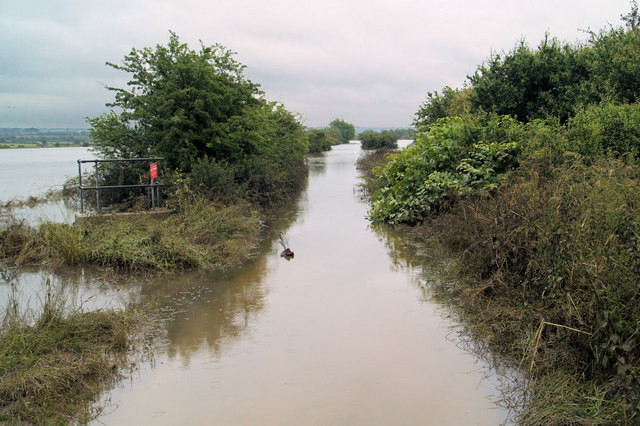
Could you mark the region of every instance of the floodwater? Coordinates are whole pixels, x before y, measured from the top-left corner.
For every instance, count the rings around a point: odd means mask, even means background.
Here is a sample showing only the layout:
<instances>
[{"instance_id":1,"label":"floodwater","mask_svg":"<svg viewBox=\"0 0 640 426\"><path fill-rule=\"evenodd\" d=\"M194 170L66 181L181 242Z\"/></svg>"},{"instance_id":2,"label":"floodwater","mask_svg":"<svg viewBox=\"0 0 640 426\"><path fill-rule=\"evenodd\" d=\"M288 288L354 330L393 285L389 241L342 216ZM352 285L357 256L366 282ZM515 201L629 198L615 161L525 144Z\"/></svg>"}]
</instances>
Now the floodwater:
<instances>
[{"instance_id":1,"label":"floodwater","mask_svg":"<svg viewBox=\"0 0 640 426\"><path fill-rule=\"evenodd\" d=\"M62 189L64 183L67 179L78 175L78 159L91 159L96 157L87 147L62 147L54 148L6 149L0 150L0 204L13 199L24 200L31 196L40 197L50 190ZM33 208L24 208L18 209L13 212L17 218L26 220L31 223L36 223L40 220L46 220L71 223L74 219L77 207L61 201L43 203Z\"/></svg>"},{"instance_id":2,"label":"floodwater","mask_svg":"<svg viewBox=\"0 0 640 426\"><path fill-rule=\"evenodd\" d=\"M494 425L504 422L507 413L493 402L498 398L495 378L484 378L487 367L460 347L445 310L429 299L421 269L396 261L399 254L389 255L389 240L384 230L371 230L365 217L367 208L356 188L358 180L355 162L361 152L358 144L339 145L322 157L312 159L308 189L285 218L286 237L296 257L288 261L278 255L282 249L275 238L261 248L261 253L244 267L224 275L196 273L177 279L161 279L142 288L141 301L156 301L170 316L166 326L166 335L155 356L155 366L145 366L110 394L106 413L97 420L106 424L330 425Z\"/></svg>"},{"instance_id":3,"label":"floodwater","mask_svg":"<svg viewBox=\"0 0 640 426\"><path fill-rule=\"evenodd\" d=\"M0 203L15 198L22 198L41 195L52 189L60 189L67 178L78 176L78 170L77 159L94 159L94 154L90 152L90 148L82 147L66 147L62 148L5 149L0 151Z\"/></svg>"},{"instance_id":4,"label":"floodwater","mask_svg":"<svg viewBox=\"0 0 640 426\"><path fill-rule=\"evenodd\" d=\"M155 343L153 363L144 363L100 401L107 406L95 423L110 425L139 424L168 425L495 425L507 421L508 412L497 405L499 380L486 363L467 351L445 309L430 298L428 274L410 259L414 256L388 227L371 227L366 219L367 206L357 189L358 177L355 163L361 151L358 143L335 146L331 152L310 159L310 176L307 190L266 229L267 237L247 264L225 273L197 272L142 281L108 282L83 270L62 278L39 272L0 268L0 301L18 293L22 301L42 298L44 278L52 279L56 290L85 309L123 306L130 302L155 303L165 317L162 334ZM290 260L282 258L278 235L283 232L296 256Z\"/></svg>"}]
</instances>

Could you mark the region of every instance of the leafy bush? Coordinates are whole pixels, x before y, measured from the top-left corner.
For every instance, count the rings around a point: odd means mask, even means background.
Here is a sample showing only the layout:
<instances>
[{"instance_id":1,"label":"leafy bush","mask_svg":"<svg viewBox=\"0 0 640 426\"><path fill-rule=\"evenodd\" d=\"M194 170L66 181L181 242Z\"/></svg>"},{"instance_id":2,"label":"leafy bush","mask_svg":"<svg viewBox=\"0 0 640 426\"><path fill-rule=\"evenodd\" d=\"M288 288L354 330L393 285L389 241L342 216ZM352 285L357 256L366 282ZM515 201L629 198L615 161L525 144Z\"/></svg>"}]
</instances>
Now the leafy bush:
<instances>
[{"instance_id":1,"label":"leafy bush","mask_svg":"<svg viewBox=\"0 0 640 426\"><path fill-rule=\"evenodd\" d=\"M468 88L463 90L459 89L453 89L446 85L442 90L441 94L437 91L431 92L427 92L427 98L420 106L414 117L413 125L417 128L424 126L428 126L436 123L438 119L448 117L461 117L467 114L470 109L469 96L472 89Z\"/></svg>"},{"instance_id":2,"label":"leafy bush","mask_svg":"<svg viewBox=\"0 0 640 426\"><path fill-rule=\"evenodd\" d=\"M560 164L551 167L537 162L528 163L515 172L495 191L485 197L466 197L444 214L432 217L428 227L415 229L416 234L436 238L460 256L459 265L471 274L471 279L453 282L458 300L475 325L486 330L486 336L497 350L510 353L518 360L523 360L541 378L559 371L571 373L584 386L587 381L602 393L599 397L583 395L582 408L575 415L583 415L590 405L619 402L623 409L616 414L621 420L626 406L629 416L638 408L640 363L640 347L637 336L640 319L640 302L638 295L640 264L640 196L636 189L640 182L640 169L636 163L602 157L585 166L579 155L567 153ZM533 423L572 423L569 417L549 417ZM561 399L546 400L547 405L563 404ZM559 411L555 416L567 416Z\"/></svg>"},{"instance_id":3,"label":"leafy bush","mask_svg":"<svg viewBox=\"0 0 640 426\"><path fill-rule=\"evenodd\" d=\"M308 149L310 153L318 153L330 150L334 143L325 129L311 129L307 131L309 145Z\"/></svg>"},{"instance_id":4,"label":"leafy bush","mask_svg":"<svg viewBox=\"0 0 640 426\"><path fill-rule=\"evenodd\" d=\"M338 133L339 137L340 143L347 143L355 137L355 127L353 124L349 123L344 120L340 119L333 119L329 124L328 129L332 129Z\"/></svg>"},{"instance_id":5,"label":"leafy bush","mask_svg":"<svg viewBox=\"0 0 640 426\"><path fill-rule=\"evenodd\" d=\"M616 155L630 154L636 157L640 154L640 104L616 105L609 103L599 105L592 105L582 110L569 122L568 131L568 138L575 150L580 153L587 156L602 155L610 152Z\"/></svg>"},{"instance_id":6,"label":"leafy bush","mask_svg":"<svg viewBox=\"0 0 640 426\"><path fill-rule=\"evenodd\" d=\"M374 221L383 221L393 223L414 223L422 220L427 212L440 209L451 197L460 193L495 188L498 179L515 165L518 144L514 142L479 142L467 147L467 135L469 130L462 119L441 119L427 131L418 133L413 145L396 154L390 156L387 164L373 171L381 183L372 195L370 217ZM517 125L507 120L507 127ZM487 132L486 136L491 136L491 132Z\"/></svg>"},{"instance_id":7,"label":"leafy bush","mask_svg":"<svg viewBox=\"0 0 640 426\"><path fill-rule=\"evenodd\" d=\"M536 49L531 49L523 40L509 53L494 54L469 77L472 87L469 98L473 112L481 110L514 117L523 122L556 116L563 124L573 117L581 106L604 102L633 103L640 100L640 51L637 47L640 43L640 15L634 1L630 14L623 16L624 26L616 28L612 27L598 32L591 32L589 41L585 44L563 44L556 39L546 36ZM443 97L430 96L431 109L446 102L451 95L443 90Z\"/></svg>"},{"instance_id":8,"label":"leafy bush","mask_svg":"<svg viewBox=\"0 0 640 426\"><path fill-rule=\"evenodd\" d=\"M379 132L376 132L372 130L366 130L358 135L363 149L397 148L397 144L398 136L396 132L389 130L383 130Z\"/></svg>"}]
</instances>

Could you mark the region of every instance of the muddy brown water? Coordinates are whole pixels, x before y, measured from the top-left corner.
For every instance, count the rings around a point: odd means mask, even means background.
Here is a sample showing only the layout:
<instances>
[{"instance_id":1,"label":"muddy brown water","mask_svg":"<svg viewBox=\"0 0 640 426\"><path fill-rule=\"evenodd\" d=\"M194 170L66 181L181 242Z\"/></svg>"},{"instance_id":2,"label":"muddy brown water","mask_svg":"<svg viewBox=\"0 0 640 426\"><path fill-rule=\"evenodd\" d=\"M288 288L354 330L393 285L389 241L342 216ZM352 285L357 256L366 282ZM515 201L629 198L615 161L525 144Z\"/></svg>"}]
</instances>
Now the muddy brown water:
<instances>
[{"instance_id":1,"label":"muddy brown water","mask_svg":"<svg viewBox=\"0 0 640 426\"><path fill-rule=\"evenodd\" d=\"M498 396L495 378L485 378L486 365L461 348L444 309L429 299L421 269L394 260L384 230L372 230L366 218L367 207L357 190L358 175L354 164L361 152L358 144L337 146L323 157L312 159L308 188L297 205L292 206L286 236L295 256L290 262L278 255L282 249L276 239L270 241L261 254L243 268L226 274L193 274L143 287L143 299L156 299L173 318L167 324L165 341L156 351L155 367L145 366L110 394L109 412L97 420L106 424L332 425L493 425L502 423L508 414L494 403Z\"/></svg>"},{"instance_id":2,"label":"muddy brown water","mask_svg":"<svg viewBox=\"0 0 640 426\"><path fill-rule=\"evenodd\" d=\"M166 317L162 336L154 349L154 363L143 363L100 402L107 405L96 424L219 425L493 425L505 422L508 412L497 405L499 379L486 364L465 349L446 310L430 298L425 270L407 260L411 256L392 232L384 227L372 229L366 218L367 206L356 187L359 181L355 163L361 152L358 143L337 146L323 156L310 158L310 176L307 190L274 227L255 257L240 268L224 273L191 273L144 283L101 286L83 276L66 291L77 299L91 297L88 306L116 298L156 303ZM282 249L276 236L283 230L295 257L289 261L279 256Z\"/></svg>"}]
</instances>

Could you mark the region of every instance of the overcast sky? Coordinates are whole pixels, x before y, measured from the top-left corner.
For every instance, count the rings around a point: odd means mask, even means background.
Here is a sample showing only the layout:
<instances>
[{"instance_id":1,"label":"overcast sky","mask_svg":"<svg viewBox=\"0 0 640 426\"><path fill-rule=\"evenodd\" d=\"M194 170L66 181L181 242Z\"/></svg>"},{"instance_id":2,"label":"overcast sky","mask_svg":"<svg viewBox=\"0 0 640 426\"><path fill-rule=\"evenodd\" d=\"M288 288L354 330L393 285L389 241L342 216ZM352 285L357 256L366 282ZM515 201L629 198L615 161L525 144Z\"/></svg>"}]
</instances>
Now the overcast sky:
<instances>
[{"instance_id":1,"label":"overcast sky","mask_svg":"<svg viewBox=\"0 0 640 426\"><path fill-rule=\"evenodd\" d=\"M323 126L337 116L359 126L408 126L428 91L440 90L443 86L462 87L466 79L492 52L508 51L523 37L534 48L547 32L561 40L572 42L588 38L582 30L621 25L620 16L630 11L630 0L313 0L76 0L0 0L0 127L87 127L85 116L94 117L108 110L104 104L113 98L103 84L125 86L127 75L104 65L106 61L119 62L131 49L166 44L171 29L194 49L199 48L198 39L208 45L219 43L236 52L236 59L247 66L246 75L265 90L267 99L284 103L288 110L299 113L307 126Z\"/></svg>"}]
</instances>

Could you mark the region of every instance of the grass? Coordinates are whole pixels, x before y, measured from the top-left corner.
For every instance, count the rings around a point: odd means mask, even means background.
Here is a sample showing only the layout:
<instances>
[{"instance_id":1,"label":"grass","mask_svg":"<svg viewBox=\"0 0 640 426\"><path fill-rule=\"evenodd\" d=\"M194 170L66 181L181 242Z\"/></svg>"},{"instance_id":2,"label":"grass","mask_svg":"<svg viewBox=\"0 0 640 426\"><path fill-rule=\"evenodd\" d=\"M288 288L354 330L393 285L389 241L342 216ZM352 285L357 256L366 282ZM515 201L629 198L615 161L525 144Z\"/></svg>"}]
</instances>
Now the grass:
<instances>
[{"instance_id":1,"label":"grass","mask_svg":"<svg viewBox=\"0 0 640 426\"><path fill-rule=\"evenodd\" d=\"M101 409L92 405L100 394L122 376L121 370L127 363L127 353L132 343L131 332L140 320L140 315L132 310L115 312L97 311L93 312L69 311L49 293L41 312L36 315L21 314L18 310L17 303L14 299L6 309L0 330L0 423L55 424L74 422L84 423L96 417Z\"/></svg>"},{"instance_id":2,"label":"grass","mask_svg":"<svg viewBox=\"0 0 640 426\"><path fill-rule=\"evenodd\" d=\"M55 266L92 265L124 272L151 272L160 273L191 269L222 269L244 260L256 244L261 225L256 212L247 204L223 205L209 202L203 199L194 199L170 217L159 218L149 214L142 214L125 217L115 217L99 220L82 220L73 225L45 222L36 228L14 219L0 226L0 258L15 265L48 264Z\"/></svg>"}]
</instances>

